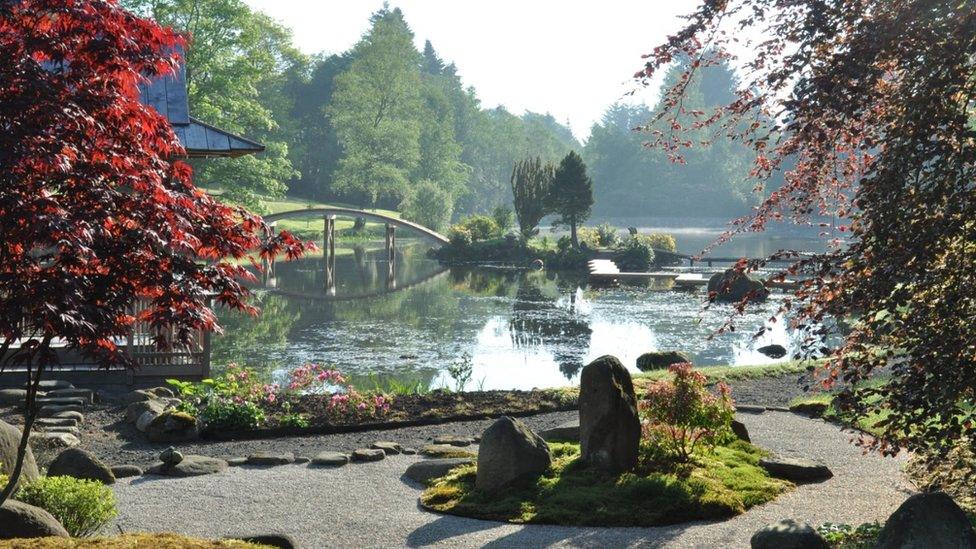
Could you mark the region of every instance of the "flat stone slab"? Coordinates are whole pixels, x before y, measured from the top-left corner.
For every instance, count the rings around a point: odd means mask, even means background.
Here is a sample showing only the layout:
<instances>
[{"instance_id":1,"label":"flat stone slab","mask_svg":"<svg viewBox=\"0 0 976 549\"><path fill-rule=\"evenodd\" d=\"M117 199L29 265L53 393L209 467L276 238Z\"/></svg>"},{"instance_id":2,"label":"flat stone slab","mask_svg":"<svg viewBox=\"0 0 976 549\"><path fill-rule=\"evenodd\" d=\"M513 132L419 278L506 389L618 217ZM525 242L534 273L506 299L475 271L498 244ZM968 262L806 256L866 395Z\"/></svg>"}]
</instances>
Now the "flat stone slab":
<instances>
[{"instance_id":1,"label":"flat stone slab","mask_svg":"<svg viewBox=\"0 0 976 549\"><path fill-rule=\"evenodd\" d=\"M296 456L294 460L295 465L296 464L306 464L310 462L311 461L309 457L303 456Z\"/></svg>"},{"instance_id":2,"label":"flat stone slab","mask_svg":"<svg viewBox=\"0 0 976 549\"><path fill-rule=\"evenodd\" d=\"M402 447L399 443L388 441L376 441L371 446L372 449L376 449L384 451L388 455L396 455L402 453Z\"/></svg>"},{"instance_id":3,"label":"flat stone slab","mask_svg":"<svg viewBox=\"0 0 976 549\"><path fill-rule=\"evenodd\" d=\"M826 465L809 459L773 456L760 459L759 465L765 469L770 476L796 482L816 482L829 479L834 475Z\"/></svg>"},{"instance_id":4,"label":"flat stone slab","mask_svg":"<svg viewBox=\"0 0 976 549\"><path fill-rule=\"evenodd\" d=\"M75 397L56 397L46 396L37 398L36 400L39 405L81 406L86 404L86 399ZM91 403L89 399L87 403Z\"/></svg>"},{"instance_id":5,"label":"flat stone slab","mask_svg":"<svg viewBox=\"0 0 976 549\"><path fill-rule=\"evenodd\" d=\"M235 467L246 465L248 461L248 457L236 457L227 459L228 466Z\"/></svg>"},{"instance_id":6,"label":"flat stone slab","mask_svg":"<svg viewBox=\"0 0 976 549\"><path fill-rule=\"evenodd\" d=\"M565 422L553 428L538 432L542 438L549 442L580 442L580 424L578 419Z\"/></svg>"},{"instance_id":7,"label":"flat stone slab","mask_svg":"<svg viewBox=\"0 0 976 549\"><path fill-rule=\"evenodd\" d=\"M59 389L67 389L74 388L73 384L65 380L48 379L46 380L41 380L38 385L38 389L43 391L47 391Z\"/></svg>"},{"instance_id":8,"label":"flat stone slab","mask_svg":"<svg viewBox=\"0 0 976 549\"><path fill-rule=\"evenodd\" d=\"M53 427L57 426L64 427L77 427L78 421L73 418L37 418L34 423L35 426L40 427Z\"/></svg>"},{"instance_id":9,"label":"flat stone slab","mask_svg":"<svg viewBox=\"0 0 976 549\"><path fill-rule=\"evenodd\" d=\"M0 406L14 405L22 403L26 399L27 389L7 388L8 389L0 389Z\"/></svg>"},{"instance_id":10,"label":"flat stone slab","mask_svg":"<svg viewBox=\"0 0 976 549\"><path fill-rule=\"evenodd\" d=\"M404 475L414 481L424 484L431 480L444 476L453 468L474 463L474 459L470 458L443 458L439 459L432 459L419 461L410 465L407 469Z\"/></svg>"},{"instance_id":11,"label":"flat stone slab","mask_svg":"<svg viewBox=\"0 0 976 549\"><path fill-rule=\"evenodd\" d=\"M319 466L334 467L343 466L349 463L350 459L350 456L344 453L332 451L323 451L313 457L310 464L313 466Z\"/></svg>"},{"instance_id":12,"label":"flat stone slab","mask_svg":"<svg viewBox=\"0 0 976 549\"><path fill-rule=\"evenodd\" d=\"M111 466L111 471L116 478L124 478L136 476L141 476L143 473L143 469L135 465L126 464L122 465Z\"/></svg>"},{"instance_id":13,"label":"flat stone slab","mask_svg":"<svg viewBox=\"0 0 976 549\"><path fill-rule=\"evenodd\" d=\"M274 466L290 464L295 462L295 458L294 454L290 452L284 453L260 452L248 455L246 463L249 465L268 466Z\"/></svg>"},{"instance_id":14,"label":"flat stone slab","mask_svg":"<svg viewBox=\"0 0 976 549\"><path fill-rule=\"evenodd\" d=\"M58 389L52 390L47 393L46 397L69 398L78 398L83 400L85 404L91 404L94 400L94 393L90 389L76 388L66 388L62 389Z\"/></svg>"},{"instance_id":15,"label":"flat stone slab","mask_svg":"<svg viewBox=\"0 0 976 549\"><path fill-rule=\"evenodd\" d=\"M61 411L63 412L58 412L51 416L51 418L62 419L74 419L78 423L84 422L84 416L81 412L75 411Z\"/></svg>"},{"instance_id":16,"label":"flat stone slab","mask_svg":"<svg viewBox=\"0 0 976 549\"><path fill-rule=\"evenodd\" d=\"M161 462L154 463L144 474L160 475L175 477L187 477L218 473L224 471L228 466L227 462L221 459L197 455L185 455L183 460L174 465L167 465Z\"/></svg>"},{"instance_id":17,"label":"flat stone slab","mask_svg":"<svg viewBox=\"0 0 976 549\"><path fill-rule=\"evenodd\" d=\"M83 408L79 405L70 405L46 404L42 406L38 410L39 417L52 417L57 414L68 411L81 413Z\"/></svg>"},{"instance_id":18,"label":"flat stone slab","mask_svg":"<svg viewBox=\"0 0 976 549\"><path fill-rule=\"evenodd\" d=\"M433 443L439 445L448 445L458 447L466 447L474 444L474 440L472 437L451 435L442 435L434 438Z\"/></svg>"},{"instance_id":19,"label":"flat stone slab","mask_svg":"<svg viewBox=\"0 0 976 549\"><path fill-rule=\"evenodd\" d=\"M81 433L77 427L73 426L46 426L41 429L45 432L50 433L65 433L70 434L77 437L80 437Z\"/></svg>"},{"instance_id":20,"label":"flat stone slab","mask_svg":"<svg viewBox=\"0 0 976 549\"><path fill-rule=\"evenodd\" d=\"M738 405L738 403L735 407L735 411L741 413L760 414L765 412L767 408L765 406L753 405L744 405L746 404Z\"/></svg>"},{"instance_id":21,"label":"flat stone slab","mask_svg":"<svg viewBox=\"0 0 976 549\"><path fill-rule=\"evenodd\" d=\"M353 451L351 456L351 460L357 462L373 462L383 460L387 454L384 450L371 448L369 449L361 448Z\"/></svg>"},{"instance_id":22,"label":"flat stone slab","mask_svg":"<svg viewBox=\"0 0 976 549\"><path fill-rule=\"evenodd\" d=\"M466 453L471 454L473 452L449 445L440 445L434 444L432 445L427 445L420 449L420 454L428 457L441 458L469 457L471 456L458 455Z\"/></svg>"},{"instance_id":23,"label":"flat stone slab","mask_svg":"<svg viewBox=\"0 0 976 549\"><path fill-rule=\"evenodd\" d=\"M80 441L78 437L69 433L45 432L32 432L30 436L30 442L32 445L36 444L49 445L54 447L69 448L79 445Z\"/></svg>"},{"instance_id":24,"label":"flat stone slab","mask_svg":"<svg viewBox=\"0 0 976 549\"><path fill-rule=\"evenodd\" d=\"M418 454L418 450L414 448L408 447L404 447L401 452L404 455L414 455Z\"/></svg>"}]
</instances>

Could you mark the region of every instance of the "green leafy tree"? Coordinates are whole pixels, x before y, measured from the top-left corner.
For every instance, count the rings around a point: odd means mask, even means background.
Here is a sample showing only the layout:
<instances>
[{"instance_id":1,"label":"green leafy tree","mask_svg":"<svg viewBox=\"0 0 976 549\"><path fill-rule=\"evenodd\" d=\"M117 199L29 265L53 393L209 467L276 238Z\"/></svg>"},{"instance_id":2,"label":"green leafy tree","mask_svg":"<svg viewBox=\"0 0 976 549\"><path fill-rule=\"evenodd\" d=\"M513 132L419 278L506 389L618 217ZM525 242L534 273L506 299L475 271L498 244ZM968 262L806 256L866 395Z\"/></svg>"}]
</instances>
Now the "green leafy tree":
<instances>
[{"instance_id":1,"label":"green leafy tree","mask_svg":"<svg viewBox=\"0 0 976 549\"><path fill-rule=\"evenodd\" d=\"M259 195L282 196L287 189L287 181L298 176L288 157L288 148L271 106L275 98L268 95L278 88L278 82L287 67L307 62L292 45L290 31L260 12L254 12L241 0L122 0L127 9L153 18L160 23L190 35L191 39L186 52L186 72L190 109L195 117L230 131L261 141L268 149L262 154L233 159L191 160L197 185L207 188L224 190L223 198L255 208L259 207Z\"/></svg>"},{"instance_id":2,"label":"green leafy tree","mask_svg":"<svg viewBox=\"0 0 976 549\"><path fill-rule=\"evenodd\" d=\"M555 167L550 163L544 163L540 157L519 161L515 163L510 180L514 207L519 226L523 239L527 240L537 233L538 225L548 212L548 204L555 175Z\"/></svg>"},{"instance_id":3,"label":"green leafy tree","mask_svg":"<svg viewBox=\"0 0 976 549\"><path fill-rule=\"evenodd\" d=\"M405 218L435 230L439 230L446 226L450 220L453 210L453 199L450 193L444 190L434 182L428 180L421 182L412 190L401 205L401 210Z\"/></svg>"},{"instance_id":4,"label":"green leafy tree","mask_svg":"<svg viewBox=\"0 0 976 549\"><path fill-rule=\"evenodd\" d=\"M593 203L592 180L587 174L586 167L581 156L572 150L568 155L564 157L555 171L550 196L550 202L553 212L559 215L559 223L570 226L572 246L578 250L579 244L577 230L579 225L589 217Z\"/></svg>"},{"instance_id":5,"label":"green leafy tree","mask_svg":"<svg viewBox=\"0 0 976 549\"><path fill-rule=\"evenodd\" d=\"M371 206L375 207L381 198L398 202L409 190L411 173L417 168L421 157L420 138L422 128L419 118L422 108L420 65L421 57L413 45L413 35L399 9L389 10L385 8L372 16L372 27L351 52L353 60L348 69L336 77L333 100L328 110L344 153L335 176L335 189L341 192L357 193Z\"/></svg>"}]
</instances>

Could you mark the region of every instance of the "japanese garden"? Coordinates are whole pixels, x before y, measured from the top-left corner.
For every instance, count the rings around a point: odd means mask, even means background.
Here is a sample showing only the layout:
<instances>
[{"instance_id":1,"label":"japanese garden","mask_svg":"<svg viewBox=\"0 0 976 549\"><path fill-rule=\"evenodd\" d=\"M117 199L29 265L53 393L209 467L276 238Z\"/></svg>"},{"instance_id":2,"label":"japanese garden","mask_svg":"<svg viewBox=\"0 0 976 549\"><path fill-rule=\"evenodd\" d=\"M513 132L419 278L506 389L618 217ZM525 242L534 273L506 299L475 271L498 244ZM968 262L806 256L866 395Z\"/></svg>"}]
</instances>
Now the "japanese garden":
<instances>
[{"instance_id":1,"label":"japanese garden","mask_svg":"<svg viewBox=\"0 0 976 549\"><path fill-rule=\"evenodd\" d=\"M268 0L0 0L0 548L532 547L976 548L976 4L968 0L697 0L657 2L272 2Z\"/></svg>"}]
</instances>

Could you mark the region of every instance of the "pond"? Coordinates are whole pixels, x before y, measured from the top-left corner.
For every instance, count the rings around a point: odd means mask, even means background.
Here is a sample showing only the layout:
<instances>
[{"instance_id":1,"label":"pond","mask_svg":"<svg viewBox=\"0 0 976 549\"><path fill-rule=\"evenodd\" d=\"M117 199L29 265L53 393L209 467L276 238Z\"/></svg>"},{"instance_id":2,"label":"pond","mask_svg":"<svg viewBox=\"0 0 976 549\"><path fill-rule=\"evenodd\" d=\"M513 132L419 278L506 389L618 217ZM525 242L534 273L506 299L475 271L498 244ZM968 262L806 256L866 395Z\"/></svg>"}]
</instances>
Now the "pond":
<instances>
[{"instance_id":1,"label":"pond","mask_svg":"<svg viewBox=\"0 0 976 549\"><path fill-rule=\"evenodd\" d=\"M588 288L585 276L571 273L514 270L489 266L446 267L426 257L424 246L407 246L398 250L392 280L383 249L341 249L336 261L335 292L326 292L322 257L309 258L277 265L275 278L255 288L262 314L255 318L223 311L220 316L226 334L214 337L213 362L217 367L230 362L248 365L281 381L286 371L307 361L333 364L353 377L357 386L388 386L392 383L429 388L457 388L447 368L467 355L473 368L466 390L543 388L576 384L582 366L602 354L613 354L634 372L638 355L653 350L680 350L689 354L697 365L743 365L775 362L755 349L774 342L795 349L795 342L780 320L758 340L752 335L774 313L784 296L774 293L768 303L751 306L733 333L714 334L731 312L726 305L702 310L704 292L688 293L653 287ZM674 232L681 251L689 251L710 232ZM818 247L816 239L795 235L778 239L775 246ZM764 250L771 245L768 238L746 235Z\"/></svg>"}]
</instances>

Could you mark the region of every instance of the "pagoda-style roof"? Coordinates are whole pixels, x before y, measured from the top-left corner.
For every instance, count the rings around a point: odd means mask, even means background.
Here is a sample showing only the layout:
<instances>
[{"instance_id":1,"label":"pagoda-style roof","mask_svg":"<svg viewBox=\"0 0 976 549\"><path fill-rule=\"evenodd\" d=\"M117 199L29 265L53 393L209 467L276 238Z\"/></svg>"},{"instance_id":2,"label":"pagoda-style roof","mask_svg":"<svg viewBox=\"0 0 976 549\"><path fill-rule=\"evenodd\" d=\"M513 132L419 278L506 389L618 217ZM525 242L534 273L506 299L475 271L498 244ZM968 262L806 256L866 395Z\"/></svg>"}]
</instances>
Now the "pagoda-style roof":
<instances>
[{"instance_id":1,"label":"pagoda-style roof","mask_svg":"<svg viewBox=\"0 0 976 549\"><path fill-rule=\"evenodd\" d=\"M189 115L188 98L185 74L185 67L182 63L176 74L169 76L159 77L140 85L140 99L142 103L151 106L168 119L176 135L183 145L188 158L219 157L235 157L264 151L265 147L259 143L220 129L196 119Z\"/></svg>"}]
</instances>

